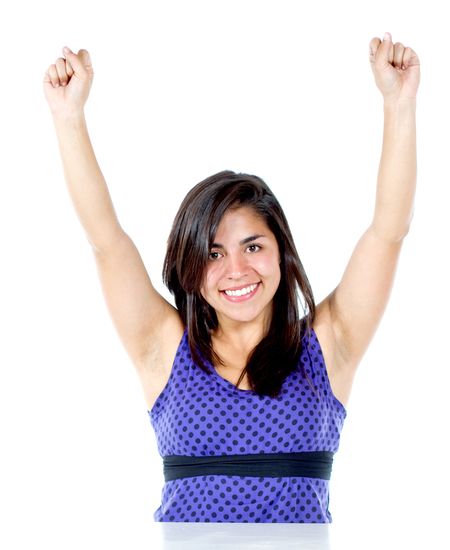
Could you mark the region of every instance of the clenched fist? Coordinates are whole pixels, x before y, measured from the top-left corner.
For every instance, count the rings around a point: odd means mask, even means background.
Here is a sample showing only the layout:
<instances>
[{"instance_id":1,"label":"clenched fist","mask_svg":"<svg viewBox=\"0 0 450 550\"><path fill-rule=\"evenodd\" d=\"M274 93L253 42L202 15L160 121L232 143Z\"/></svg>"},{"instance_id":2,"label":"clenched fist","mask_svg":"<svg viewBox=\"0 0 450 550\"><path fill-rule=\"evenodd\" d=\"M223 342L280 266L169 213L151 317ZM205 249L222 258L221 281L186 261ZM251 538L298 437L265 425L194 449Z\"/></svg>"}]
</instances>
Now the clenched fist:
<instances>
[{"instance_id":1,"label":"clenched fist","mask_svg":"<svg viewBox=\"0 0 450 550\"><path fill-rule=\"evenodd\" d=\"M45 96L49 104L52 114L65 114L74 113L82 111L87 100L92 83L94 74L89 53L84 49L80 49L77 55L68 48L66 46L63 50L65 58L59 57L54 64L50 65L45 74L43 82Z\"/></svg>"},{"instance_id":2,"label":"clenched fist","mask_svg":"<svg viewBox=\"0 0 450 550\"><path fill-rule=\"evenodd\" d=\"M400 42L393 44L391 35L387 32L382 42L377 36L371 40L369 53L371 65L377 86L381 92L385 101L410 100L415 99L420 79L420 62L418 56L412 48L403 46Z\"/></svg>"}]
</instances>

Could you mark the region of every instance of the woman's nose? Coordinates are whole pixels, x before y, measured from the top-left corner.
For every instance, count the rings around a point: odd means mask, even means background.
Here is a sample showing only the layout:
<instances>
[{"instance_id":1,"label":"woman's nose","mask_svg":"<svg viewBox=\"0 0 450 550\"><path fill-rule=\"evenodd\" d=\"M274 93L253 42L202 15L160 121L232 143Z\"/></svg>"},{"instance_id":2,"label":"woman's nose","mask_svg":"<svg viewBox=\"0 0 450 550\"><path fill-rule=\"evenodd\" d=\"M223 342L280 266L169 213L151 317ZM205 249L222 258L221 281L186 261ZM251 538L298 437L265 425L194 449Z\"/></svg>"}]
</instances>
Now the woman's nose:
<instances>
[{"instance_id":1,"label":"woman's nose","mask_svg":"<svg viewBox=\"0 0 450 550\"><path fill-rule=\"evenodd\" d=\"M242 254L236 254L232 255L230 254L227 259L227 277L238 278L245 274L247 269L247 263L246 258L243 257Z\"/></svg>"}]
</instances>

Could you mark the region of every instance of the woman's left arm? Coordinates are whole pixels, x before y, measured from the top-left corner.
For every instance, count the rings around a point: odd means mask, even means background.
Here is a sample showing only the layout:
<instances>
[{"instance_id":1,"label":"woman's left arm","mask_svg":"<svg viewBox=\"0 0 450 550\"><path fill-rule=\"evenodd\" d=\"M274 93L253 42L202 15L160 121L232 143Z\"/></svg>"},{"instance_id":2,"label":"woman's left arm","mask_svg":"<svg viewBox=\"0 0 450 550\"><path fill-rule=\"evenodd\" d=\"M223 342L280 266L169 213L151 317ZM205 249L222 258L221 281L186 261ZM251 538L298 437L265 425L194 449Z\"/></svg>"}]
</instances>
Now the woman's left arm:
<instances>
[{"instance_id":1,"label":"woman's left arm","mask_svg":"<svg viewBox=\"0 0 450 550\"><path fill-rule=\"evenodd\" d=\"M393 241L398 241L407 235L413 217L417 170L416 145L416 129L415 118L416 104L415 100L384 101L384 130L382 150L379 168L377 184L375 210L371 228L382 238Z\"/></svg>"},{"instance_id":2,"label":"woman's left arm","mask_svg":"<svg viewBox=\"0 0 450 550\"><path fill-rule=\"evenodd\" d=\"M413 214L417 167L415 119L416 95L420 77L419 59L411 48L406 48L400 43L392 44L391 36L387 33L383 42L377 37L370 42L370 60L376 83L383 95L384 105L384 130L382 151L378 176L375 208L373 220L358 242L354 250L339 284L326 299L337 348L340 352L342 368L351 373L355 370L373 337L388 302L403 241L409 230Z\"/></svg>"},{"instance_id":3,"label":"woman's left arm","mask_svg":"<svg viewBox=\"0 0 450 550\"><path fill-rule=\"evenodd\" d=\"M410 47L405 48L401 43L393 44L388 32L382 44L378 37L370 42L370 60L376 83L383 96L384 102L384 130L382 151L378 175L375 210L372 225L373 230L381 237L396 241L400 240L408 233L413 215L417 169L416 148L416 96L420 78L420 66L418 57Z\"/></svg>"}]
</instances>

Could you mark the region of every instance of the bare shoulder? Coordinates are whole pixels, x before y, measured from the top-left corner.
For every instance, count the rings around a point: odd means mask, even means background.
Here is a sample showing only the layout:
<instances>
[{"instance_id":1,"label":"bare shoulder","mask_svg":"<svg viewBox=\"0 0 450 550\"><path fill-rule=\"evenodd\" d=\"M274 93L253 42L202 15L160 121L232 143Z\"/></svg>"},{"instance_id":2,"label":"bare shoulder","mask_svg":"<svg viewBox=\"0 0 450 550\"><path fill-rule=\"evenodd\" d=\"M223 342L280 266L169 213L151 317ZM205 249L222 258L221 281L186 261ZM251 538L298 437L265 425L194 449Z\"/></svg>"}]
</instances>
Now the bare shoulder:
<instances>
[{"instance_id":1,"label":"bare shoulder","mask_svg":"<svg viewBox=\"0 0 450 550\"><path fill-rule=\"evenodd\" d=\"M167 315L163 323L158 327L153 330L152 334L148 336L148 340L144 357L137 368L148 409L150 411L157 398L164 388L169 379L177 350L183 336L185 327L177 309L173 307L172 314Z\"/></svg>"},{"instance_id":2,"label":"bare shoulder","mask_svg":"<svg viewBox=\"0 0 450 550\"><path fill-rule=\"evenodd\" d=\"M346 407L350 396L354 375L354 371L346 367L342 351L342 345L337 338L337 332L333 326L333 322L329 305L329 297L326 297L321 303L316 306L316 314L313 324L313 328L321 347L325 364L333 393L338 400Z\"/></svg>"}]
</instances>

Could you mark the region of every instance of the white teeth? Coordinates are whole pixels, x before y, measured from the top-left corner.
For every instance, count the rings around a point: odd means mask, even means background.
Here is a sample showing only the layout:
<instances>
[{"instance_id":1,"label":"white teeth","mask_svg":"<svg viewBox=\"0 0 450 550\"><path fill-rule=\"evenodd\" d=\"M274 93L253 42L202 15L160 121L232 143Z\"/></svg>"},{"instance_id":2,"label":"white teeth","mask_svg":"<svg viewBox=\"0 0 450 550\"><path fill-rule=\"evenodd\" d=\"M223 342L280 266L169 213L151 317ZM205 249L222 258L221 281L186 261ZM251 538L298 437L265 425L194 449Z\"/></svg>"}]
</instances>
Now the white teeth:
<instances>
[{"instance_id":1,"label":"white teeth","mask_svg":"<svg viewBox=\"0 0 450 550\"><path fill-rule=\"evenodd\" d=\"M254 284L240 290L231 291L233 290L227 291L226 289L225 293L230 296L241 296L249 293L253 291L257 286L257 284Z\"/></svg>"}]
</instances>

